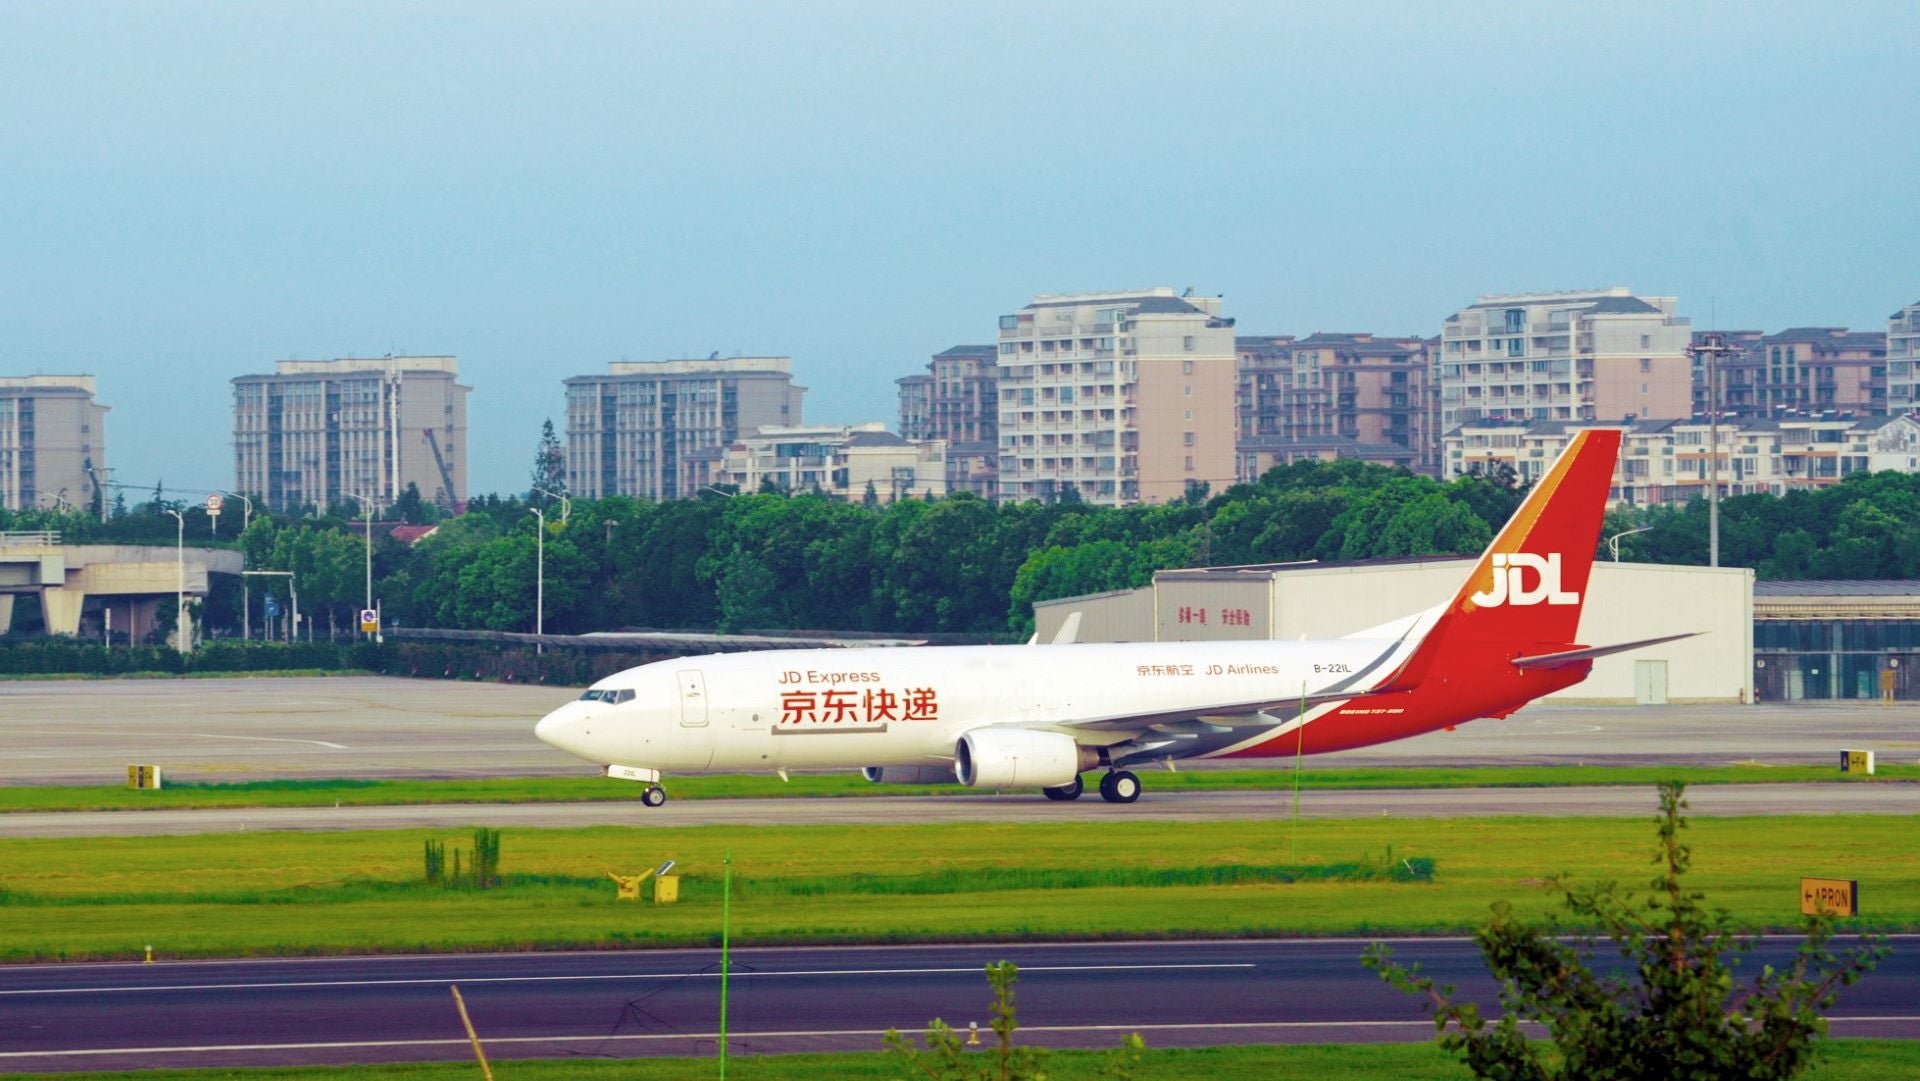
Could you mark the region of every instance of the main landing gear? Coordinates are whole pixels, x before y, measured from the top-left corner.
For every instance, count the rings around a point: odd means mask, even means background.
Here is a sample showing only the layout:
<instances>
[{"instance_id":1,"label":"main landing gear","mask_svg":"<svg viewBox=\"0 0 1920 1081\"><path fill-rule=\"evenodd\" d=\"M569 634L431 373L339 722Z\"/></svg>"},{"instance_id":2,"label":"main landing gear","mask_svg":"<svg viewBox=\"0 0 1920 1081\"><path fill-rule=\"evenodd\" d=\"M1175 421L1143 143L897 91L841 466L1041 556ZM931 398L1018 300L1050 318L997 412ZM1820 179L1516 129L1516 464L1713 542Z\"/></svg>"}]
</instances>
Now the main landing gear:
<instances>
[{"instance_id":1,"label":"main landing gear","mask_svg":"<svg viewBox=\"0 0 1920 1081\"><path fill-rule=\"evenodd\" d=\"M1111 770L1102 776L1099 782L1099 792L1103 799L1111 803L1131 803L1137 801L1142 791L1142 784L1134 773L1124 770ZM1084 793L1084 781L1077 775L1069 785L1043 788L1043 795L1050 801L1071 801L1079 798Z\"/></svg>"},{"instance_id":2,"label":"main landing gear","mask_svg":"<svg viewBox=\"0 0 1920 1081\"><path fill-rule=\"evenodd\" d=\"M1137 801L1142 791L1141 783L1134 773L1124 770L1112 770L1102 777L1099 787L1102 798L1111 803L1131 803Z\"/></svg>"},{"instance_id":3,"label":"main landing gear","mask_svg":"<svg viewBox=\"0 0 1920 1081\"><path fill-rule=\"evenodd\" d=\"M657 784L651 784L642 792L641 801L646 807L657 808L663 805L668 798L663 788Z\"/></svg>"}]
</instances>

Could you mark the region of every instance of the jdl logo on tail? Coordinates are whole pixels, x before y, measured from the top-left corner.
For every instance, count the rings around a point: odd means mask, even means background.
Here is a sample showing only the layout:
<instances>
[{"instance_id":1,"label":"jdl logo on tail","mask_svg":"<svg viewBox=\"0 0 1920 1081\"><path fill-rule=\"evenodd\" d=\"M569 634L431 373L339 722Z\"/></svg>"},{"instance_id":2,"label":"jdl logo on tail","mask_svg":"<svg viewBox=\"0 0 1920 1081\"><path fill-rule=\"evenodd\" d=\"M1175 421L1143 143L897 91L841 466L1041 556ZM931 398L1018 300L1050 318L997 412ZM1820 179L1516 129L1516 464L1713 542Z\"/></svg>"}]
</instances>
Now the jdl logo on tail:
<instances>
[{"instance_id":1,"label":"jdl logo on tail","mask_svg":"<svg viewBox=\"0 0 1920 1081\"><path fill-rule=\"evenodd\" d=\"M1576 605L1580 603L1580 594L1561 590L1561 554L1555 553L1543 556L1529 553L1492 554L1492 587L1490 591L1474 593L1470 599L1479 607L1493 607L1505 605L1528 606L1544 603L1550 605ZM1524 580L1527 569L1538 574L1537 583L1529 589Z\"/></svg>"}]
</instances>

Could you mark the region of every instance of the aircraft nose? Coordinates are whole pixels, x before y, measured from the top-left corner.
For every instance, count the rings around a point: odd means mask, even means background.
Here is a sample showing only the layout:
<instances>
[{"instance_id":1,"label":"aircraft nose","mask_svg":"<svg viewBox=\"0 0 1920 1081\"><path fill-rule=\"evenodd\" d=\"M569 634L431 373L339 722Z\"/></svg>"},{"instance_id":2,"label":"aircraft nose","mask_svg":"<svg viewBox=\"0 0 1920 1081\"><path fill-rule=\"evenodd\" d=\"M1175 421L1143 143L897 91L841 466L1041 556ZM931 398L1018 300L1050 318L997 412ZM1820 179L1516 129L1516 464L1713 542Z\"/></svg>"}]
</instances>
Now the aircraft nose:
<instances>
[{"instance_id":1,"label":"aircraft nose","mask_svg":"<svg viewBox=\"0 0 1920 1081\"><path fill-rule=\"evenodd\" d=\"M550 713L537 722L534 732L537 738L553 747L582 758L594 761L594 756L589 753L590 719L587 711L582 709L578 703L568 703Z\"/></svg>"}]
</instances>

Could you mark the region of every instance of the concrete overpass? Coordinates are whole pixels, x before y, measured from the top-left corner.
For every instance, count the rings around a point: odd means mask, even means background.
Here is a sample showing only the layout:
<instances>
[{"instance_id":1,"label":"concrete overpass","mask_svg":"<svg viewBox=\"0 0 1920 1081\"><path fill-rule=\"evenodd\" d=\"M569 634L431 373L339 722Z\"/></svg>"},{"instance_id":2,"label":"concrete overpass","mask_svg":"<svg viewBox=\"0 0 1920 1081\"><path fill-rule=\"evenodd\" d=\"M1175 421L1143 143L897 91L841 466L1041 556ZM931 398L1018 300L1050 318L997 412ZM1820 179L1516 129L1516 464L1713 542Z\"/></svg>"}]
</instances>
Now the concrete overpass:
<instances>
[{"instance_id":1,"label":"concrete overpass","mask_svg":"<svg viewBox=\"0 0 1920 1081\"><path fill-rule=\"evenodd\" d=\"M115 638L125 633L138 642L153 630L158 607L174 595L184 576L184 591L189 597L205 598L212 573L239 574L244 567L244 555L237 550L188 548L178 552L174 546L62 545L58 531L0 532L0 635L10 631L15 599L26 594L38 595L47 634L79 635L84 613L110 613Z\"/></svg>"}]
</instances>

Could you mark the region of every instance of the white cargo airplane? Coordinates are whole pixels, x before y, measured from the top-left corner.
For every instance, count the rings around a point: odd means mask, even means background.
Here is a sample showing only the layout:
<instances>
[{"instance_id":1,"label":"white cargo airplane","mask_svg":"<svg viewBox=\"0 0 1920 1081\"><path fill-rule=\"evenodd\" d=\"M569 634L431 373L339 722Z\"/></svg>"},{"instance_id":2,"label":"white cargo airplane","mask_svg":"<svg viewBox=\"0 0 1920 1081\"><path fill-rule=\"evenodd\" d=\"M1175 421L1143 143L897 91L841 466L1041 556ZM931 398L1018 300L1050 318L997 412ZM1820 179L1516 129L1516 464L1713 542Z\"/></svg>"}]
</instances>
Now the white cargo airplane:
<instances>
[{"instance_id":1,"label":"white cargo airplane","mask_svg":"<svg viewBox=\"0 0 1920 1081\"><path fill-rule=\"evenodd\" d=\"M876 783L1036 786L1055 801L1080 797L1083 772L1104 770L1098 789L1109 802L1133 803L1142 787L1129 765L1195 758L1251 758L1323 753L1396 740L1484 717L1504 717L1533 699L1584 680L1595 657L1671 640L1667 637L1590 649L1574 641L1620 439L1618 430L1579 433L1491 544L1449 603L1339 640L1251 641L787 650L692 657L649 664L610 676L537 723L540 740L604 767L608 776L643 782L646 806L665 803L662 772L702 773L860 767Z\"/></svg>"}]
</instances>

